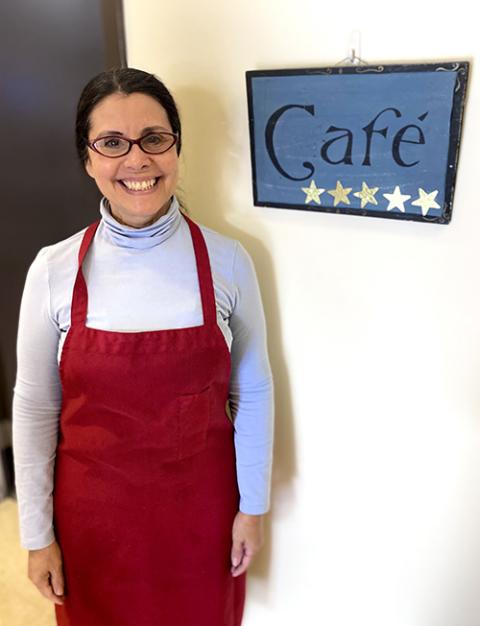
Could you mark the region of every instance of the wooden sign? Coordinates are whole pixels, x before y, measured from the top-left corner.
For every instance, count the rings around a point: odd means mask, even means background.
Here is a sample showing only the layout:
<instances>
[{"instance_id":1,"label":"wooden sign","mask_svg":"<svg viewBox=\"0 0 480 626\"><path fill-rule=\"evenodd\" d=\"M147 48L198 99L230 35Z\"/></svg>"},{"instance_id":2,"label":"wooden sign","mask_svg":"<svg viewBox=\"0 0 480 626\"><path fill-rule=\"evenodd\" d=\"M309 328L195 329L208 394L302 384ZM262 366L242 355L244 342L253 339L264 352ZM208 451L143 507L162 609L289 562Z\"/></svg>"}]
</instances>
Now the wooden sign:
<instances>
[{"instance_id":1,"label":"wooden sign","mask_svg":"<svg viewBox=\"0 0 480 626\"><path fill-rule=\"evenodd\" d=\"M332 67L312 69L256 71L246 72L247 80L254 204L262 206L341 213L448 224L451 218L462 121L469 66L468 61L438 64Z\"/></svg>"}]
</instances>

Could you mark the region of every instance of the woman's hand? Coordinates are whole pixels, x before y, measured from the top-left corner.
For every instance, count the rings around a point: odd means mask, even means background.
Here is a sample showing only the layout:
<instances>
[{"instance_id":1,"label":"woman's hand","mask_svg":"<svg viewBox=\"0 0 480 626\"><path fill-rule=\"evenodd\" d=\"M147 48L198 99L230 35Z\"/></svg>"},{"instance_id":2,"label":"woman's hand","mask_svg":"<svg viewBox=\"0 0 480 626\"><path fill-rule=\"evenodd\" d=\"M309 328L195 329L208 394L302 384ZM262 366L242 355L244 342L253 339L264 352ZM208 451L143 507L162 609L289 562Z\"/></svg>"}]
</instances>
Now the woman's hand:
<instances>
[{"instance_id":1,"label":"woman's hand","mask_svg":"<svg viewBox=\"0 0 480 626\"><path fill-rule=\"evenodd\" d=\"M259 551L263 543L263 515L248 515L238 511L233 524L232 535L232 546L231 557L232 565L231 572L233 576L238 576L242 574L246 571L250 564L254 555Z\"/></svg>"},{"instance_id":2,"label":"woman's hand","mask_svg":"<svg viewBox=\"0 0 480 626\"><path fill-rule=\"evenodd\" d=\"M28 568L28 577L45 597L56 604L63 604L64 600L64 582L61 551L58 544L56 541L44 548L29 551Z\"/></svg>"}]
</instances>

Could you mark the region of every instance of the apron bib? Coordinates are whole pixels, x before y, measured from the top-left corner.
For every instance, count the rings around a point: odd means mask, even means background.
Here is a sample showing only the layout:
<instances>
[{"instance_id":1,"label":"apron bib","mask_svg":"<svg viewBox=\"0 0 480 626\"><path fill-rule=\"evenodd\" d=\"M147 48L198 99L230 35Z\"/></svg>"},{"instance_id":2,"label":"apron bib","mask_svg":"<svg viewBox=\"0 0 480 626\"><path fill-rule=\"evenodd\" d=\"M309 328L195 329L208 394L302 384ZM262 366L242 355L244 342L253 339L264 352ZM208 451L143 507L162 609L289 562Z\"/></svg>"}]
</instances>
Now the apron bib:
<instances>
[{"instance_id":1,"label":"apron bib","mask_svg":"<svg viewBox=\"0 0 480 626\"><path fill-rule=\"evenodd\" d=\"M87 328L88 292L81 265L100 222L88 226L81 244L71 310L71 326L62 351L60 374L63 392L55 467L53 500L55 535L62 551L66 593L64 605L55 605L57 626L241 626L245 595L246 575L231 577L232 525L239 505L232 423L226 413L230 374L230 353L216 319L214 290L207 248L199 226L183 215L189 227L195 254L203 313L203 325L194 327L129 333Z\"/></svg>"}]
</instances>

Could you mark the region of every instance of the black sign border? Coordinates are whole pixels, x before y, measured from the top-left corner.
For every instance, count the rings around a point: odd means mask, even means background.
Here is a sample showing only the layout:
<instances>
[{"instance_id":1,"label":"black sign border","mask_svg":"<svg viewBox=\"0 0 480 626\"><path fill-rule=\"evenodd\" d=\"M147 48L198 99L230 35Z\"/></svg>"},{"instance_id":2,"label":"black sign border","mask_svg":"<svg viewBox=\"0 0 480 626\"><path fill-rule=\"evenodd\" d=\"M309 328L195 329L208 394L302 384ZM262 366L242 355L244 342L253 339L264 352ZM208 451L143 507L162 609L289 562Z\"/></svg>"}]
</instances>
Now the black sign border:
<instances>
[{"instance_id":1,"label":"black sign border","mask_svg":"<svg viewBox=\"0 0 480 626\"><path fill-rule=\"evenodd\" d=\"M253 193L254 205L256 206L352 215L425 222L429 223L448 224L451 220L453 208L453 202L460 148L462 127L467 91L467 87L470 65L469 61L451 61L440 63L335 66L314 68L264 70L256 70L246 71L246 78L250 142ZM254 121L253 108L253 79L257 77L274 76L309 75L330 75L353 74L362 75L368 73L381 74L388 73L421 72L426 71L445 71L456 72L457 77L451 117L449 146L443 210L441 215L435 216L406 214L401 212L383 212L355 208L282 203L262 202L258 201L256 173Z\"/></svg>"}]
</instances>

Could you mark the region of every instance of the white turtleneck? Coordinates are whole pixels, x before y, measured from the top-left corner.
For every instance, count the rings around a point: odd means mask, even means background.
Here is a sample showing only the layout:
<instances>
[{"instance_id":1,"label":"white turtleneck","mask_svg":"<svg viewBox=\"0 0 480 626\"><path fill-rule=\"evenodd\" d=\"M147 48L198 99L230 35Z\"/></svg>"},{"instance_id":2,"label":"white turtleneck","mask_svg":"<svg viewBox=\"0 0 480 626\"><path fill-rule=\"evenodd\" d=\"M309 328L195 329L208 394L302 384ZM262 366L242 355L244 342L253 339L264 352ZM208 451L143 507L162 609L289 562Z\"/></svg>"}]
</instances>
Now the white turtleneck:
<instances>
[{"instance_id":1,"label":"white turtleneck","mask_svg":"<svg viewBox=\"0 0 480 626\"><path fill-rule=\"evenodd\" d=\"M13 445L16 489L19 509L21 543L24 548L37 549L48 546L55 539L53 525L53 476L62 396L58 370L63 344L70 325L70 308L73 286L77 270L77 257L84 230L63 241L41 249L29 269L22 298L17 345L18 366L13 405ZM194 252L189 229L174 198L167 213L149 226L138 229L122 225L112 217L105 199L100 204L101 222L83 265L89 295L87 327L126 332L186 327L202 324L202 311ZM230 385L230 403L234 424L238 482L240 493L240 511L251 514L261 514L269 509L273 429L273 384L266 346L265 320L257 280L251 259L240 243L200 225L209 252L217 310L217 321L231 352L232 370Z\"/></svg>"}]
</instances>

